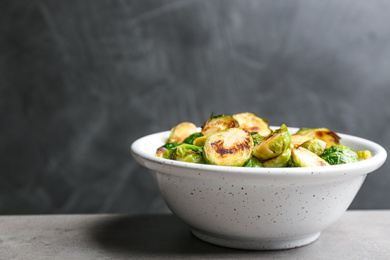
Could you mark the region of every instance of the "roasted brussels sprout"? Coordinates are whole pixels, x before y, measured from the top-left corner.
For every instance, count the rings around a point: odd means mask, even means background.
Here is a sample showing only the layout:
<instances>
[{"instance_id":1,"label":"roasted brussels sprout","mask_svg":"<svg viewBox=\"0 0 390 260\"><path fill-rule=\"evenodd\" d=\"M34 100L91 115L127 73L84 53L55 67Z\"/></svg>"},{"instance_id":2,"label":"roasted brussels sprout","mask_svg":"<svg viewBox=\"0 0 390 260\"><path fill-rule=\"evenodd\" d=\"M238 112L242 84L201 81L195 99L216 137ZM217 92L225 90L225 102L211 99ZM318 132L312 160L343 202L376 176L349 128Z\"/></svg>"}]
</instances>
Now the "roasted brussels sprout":
<instances>
[{"instance_id":1,"label":"roasted brussels sprout","mask_svg":"<svg viewBox=\"0 0 390 260\"><path fill-rule=\"evenodd\" d=\"M262 161L266 161L270 159L278 156L285 152L289 148L291 141L291 136L286 126L283 124L280 128L276 130L261 141L253 148L253 155Z\"/></svg>"},{"instance_id":2,"label":"roasted brussels sprout","mask_svg":"<svg viewBox=\"0 0 390 260\"><path fill-rule=\"evenodd\" d=\"M202 155L203 149L200 147L188 144L181 144L168 150L163 154L163 158L168 159L186 162L193 163L205 163L205 162Z\"/></svg>"},{"instance_id":3,"label":"roasted brussels sprout","mask_svg":"<svg viewBox=\"0 0 390 260\"><path fill-rule=\"evenodd\" d=\"M284 167L288 165L290 161L291 151L292 150L288 149L280 155L276 157L270 159L262 163L263 167Z\"/></svg>"},{"instance_id":4,"label":"roasted brussels sprout","mask_svg":"<svg viewBox=\"0 0 390 260\"><path fill-rule=\"evenodd\" d=\"M186 138L194 133L198 132L197 131L197 127L193 123L187 122L183 122L176 126L171 129L171 131L169 139L168 138L167 143L171 143L178 142L182 143L184 140Z\"/></svg>"},{"instance_id":5,"label":"roasted brussels sprout","mask_svg":"<svg viewBox=\"0 0 390 260\"><path fill-rule=\"evenodd\" d=\"M260 160L253 156L251 156L251 157L248 161L243 167L247 167L258 168L263 167L261 162L260 161Z\"/></svg>"},{"instance_id":6,"label":"roasted brussels sprout","mask_svg":"<svg viewBox=\"0 0 390 260\"><path fill-rule=\"evenodd\" d=\"M201 132L203 136L211 135L223 130L230 128L235 128L239 127L239 125L238 121L231 116L220 115L215 117L211 116L211 118L204 123L201 128Z\"/></svg>"},{"instance_id":7,"label":"roasted brussels sprout","mask_svg":"<svg viewBox=\"0 0 390 260\"><path fill-rule=\"evenodd\" d=\"M296 134L292 134L291 136L291 140L290 149L296 148L297 147L303 143L313 138L310 138L312 137Z\"/></svg>"},{"instance_id":8,"label":"roasted brussels sprout","mask_svg":"<svg viewBox=\"0 0 390 260\"><path fill-rule=\"evenodd\" d=\"M315 154L319 156L323 153L326 148L327 144L323 141L319 139L315 138L313 138L301 144L300 147L303 147L307 149Z\"/></svg>"},{"instance_id":9,"label":"roasted brussels sprout","mask_svg":"<svg viewBox=\"0 0 390 260\"><path fill-rule=\"evenodd\" d=\"M338 145L341 138L335 133L332 131L326 128L318 128L312 129L306 128L302 128L297 132L295 133L298 135L302 135L307 136L311 138L316 138L325 141L327 144L327 148L328 148L333 145Z\"/></svg>"},{"instance_id":10,"label":"roasted brussels sprout","mask_svg":"<svg viewBox=\"0 0 390 260\"><path fill-rule=\"evenodd\" d=\"M306 167L325 166L329 166L330 164L326 161L317 155L311 152L307 149L302 147L299 147L292 149L291 154L293 165L296 167Z\"/></svg>"},{"instance_id":11,"label":"roasted brussels sprout","mask_svg":"<svg viewBox=\"0 0 390 260\"><path fill-rule=\"evenodd\" d=\"M197 138L202 136L201 132L197 132L193 134L192 134L183 140L183 143L189 144L193 144L194 140Z\"/></svg>"},{"instance_id":12,"label":"roasted brussels sprout","mask_svg":"<svg viewBox=\"0 0 390 260\"><path fill-rule=\"evenodd\" d=\"M197 138L193 141L193 145L194 145L198 146L203 147L207 139L210 135L206 135L208 136L202 136Z\"/></svg>"},{"instance_id":13,"label":"roasted brussels sprout","mask_svg":"<svg viewBox=\"0 0 390 260\"><path fill-rule=\"evenodd\" d=\"M206 141L203 148L203 154L206 162L210 164L218 165L231 166L242 166L250 159L252 152L253 145L253 141L250 132L239 128L229 128L222 131L220 131L210 136Z\"/></svg>"},{"instance_id":14,"label":"roasted brussels sprout","mask_svg":"<svg viewBox=\"0 0 390 260\"><path fill-rule=\"evenodd\" d=\"M361 150L363 151L358 151L356 152L358 156L360 162L360 160L365 160L371 158L372 156L371 152L368 150Z\"/></svg>"},{"instance_id":15,"label":"roasted brussels sprout","mask_svg":"<svg viewBox=\"0 0 390 260\"><path fill-rule=\"evenodd\" d=\"M325 160L331 165L347 164L348 163L357 162L359 159L357 153L350 148L345 146L339 145L333 145L325 150L321 157Z\"/></svg>"},{"instance_id":16,"label":"roasted brussels sprout","mask_svg":"<svg viewBox=\"0 0 390 260\"><path fill-rule=\"evenodd\" d=\"M260 118L256 116L252 113L246 112L242 113L241 113L233 115L233 118L237 120L240 128L247 130L250 132L257 132L261 135L266 136L270 134L271 133L271 129L269 127L267 120Z\"/></svg>"},{"instance_id":17,"label":"roasted brussels sprout","mask_svg":"<svg viewBox=\"0 0 390 260\"><path fill-rule=\"evenodd\" d=\"M264 139L265 137L257 132L251 132L252 140L253 138L254 145L257 145L260 141Z\"/></svg>"}]
</instances>

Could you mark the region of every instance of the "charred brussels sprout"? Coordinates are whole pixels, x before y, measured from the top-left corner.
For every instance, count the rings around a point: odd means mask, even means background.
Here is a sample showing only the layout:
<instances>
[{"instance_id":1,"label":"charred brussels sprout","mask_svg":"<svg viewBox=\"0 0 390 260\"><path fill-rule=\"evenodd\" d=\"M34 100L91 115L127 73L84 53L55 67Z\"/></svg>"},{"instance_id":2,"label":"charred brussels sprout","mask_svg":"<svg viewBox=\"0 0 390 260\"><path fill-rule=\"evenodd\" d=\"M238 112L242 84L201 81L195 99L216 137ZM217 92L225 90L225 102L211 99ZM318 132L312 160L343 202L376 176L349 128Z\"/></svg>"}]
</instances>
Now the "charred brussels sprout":
<instances>
[{"instance_id":1,"label":"charred brussels sprout","mask_svg":"<svg viewBox=\"0 0 390 260\"><path fill-rule=\"evenodd\" d=\"M231 166L242 166L250 159L252 152L253 145L253 141L251 135L248 131L238 128L228 128L228 129L221 131L210 136L206 141L203 148L203 154L206 162L210 164L218 165Z\"/></svg>"},{"instance_id":2,"label":"charred brussels sprout","mask_svg":"<svg viewBox=\"0 0 390 260\"><path fill-rule=\"evenodd\" d=\"M239 127L239 125L238 121L231 116L220 115L220 116L213 117L213 116L203 124L201 128L201 132L203 136L211 135L223 130L230 128L235 128Z\"/></svg>"},{"instance_id":3,"label":"charred brussels sprout","mask_svg":"<svg viewBox=\"0 0 390 260\"><path fill-rule=\"evenodd\" d=\"M290 162L291 151L292 150L288 149L280 155L274 158L268 160L263 163L263 167L283 167L287 166Z\"/></svg>"},{"instance_id":4,"label":"charred brussels sprout","mask_svg":"<svg viewBox=\"0 0 390 260\"><path fill-rule=\"evenodd\" d=\"M183 143L189 144L193 144L194 140L197 138L202 136L201 132L197 132L193 134L192 134L186 138L184 139Z\"/></svg>"},{"instance_id":5,"label":"charred brussels sprout","mask_svg":"<svg viewBox=\"0 0 390 260\"><path fill-rule=\"evenodd\" d=\"M333 145L325 150L321 157L322 158L327 161L330 165L335 165L351 163L356 162L359 160L357 153L350 148L345 146L339 145Z\"/></svg>"},{"instance_id":6,"label":"charred brussels sprout","mask_svg":"<svg viewBox=\"0 0 390 260\"><path fill-rule=\"evenodd\" d=\"M363 151L358 151L357 154L360 162L360 160L365 160L371 158L372 156L371 152L368 150L361 150Z\"/></svg>"},{"instance_id":7,"label":"charred brussels sprout","mask_svg":"<svg viewBox=\"0 0 390 260\"><path fill-rule=\"evenodd\" d=\"M291 154L293 166L298 167L306 167L325 166L329 166L330 164L326 161L317 155L311 152L307 149L302 147L299 147L292 149Z\"/></svg>"},{"instance_id":8,"label":"charred brussels sprout","mask_svg":"<svg viewBox=\"0 0 390 260\"><path fill-rule=\"evenodd\" d=\"M312 138L316 138L326 142L327 144L327 148L328 148L333 145L339 145L340 138L337 134L330 130L326 128L318 128L312 129L306 128L302 128L295 134L306 136Z\"/></svg>"},{"instance_id":9,"label":"charred brussels sprout","mask_svg":"<svg viewBox=\"0 0 390 260\"><path fill-rule=\"evenodd\" d=\"M263 167L261 162L255 157L253 155L243 167L247 167L258 168Z\"/></svg>"},{"instance_id":10,"label":"charred brussels sprout","mask_svg":"<svg viewBox=\"0 0 390 260\"><path fill-rule=\"evenodd\" d=\"M303 143L313 138L310 138L312 137L296 134L292 134L291 137L291 142L290 149L296 148L297 147Z\"/></svg>"},{"instance_id":11,"label":"charred brussels sprout","mask_svg":"<svg viewBox=\"0 0 390 260\"><path fill-rule=\"evenodd\" d=\"M323 153L326 148L327 144L323 141L319 139L315 138L313 139L311 139L301 144L300 147L306 148L307 149L315 154L319 156Z\"/></svg>"},{"instance_id":12,"label":"charred brussels sprout","mask_svg":"<svg viewBox=\"0 0 390 260\"><path fill-rule=\"evenodd\" d=\"M286 126L283 124L281 127L266 137L253 148L253 155L262 161L265 161L278 156L285 152L289 148L291 141L291 136Z\"/></svg>"},{"instance_id":13,"label":"charred brussels sprout","mask_svg":"<svg viewBox=\"0 0 390 260\"><path fill-rule=\"evenodd\" d=\"M262 134L261 136L258 132L251 132L252 140L253 138L254 145L256 145L262 140L265 138Z\"/></svg>"},{"instance_id":14,"label":"charred brussels sprout","mask_svg":"<svg viewBox=\"0 0 390 260\"><path fill-rule=\"evenodd\" d=\"M245 113L241 113L233 115L233 118L237 120L239 124L239 127L246 130L250 132L257 132L261 135L266 136L270 134L271 133L271 129L269 127L267 120L258 117L253 114L248 112L243 112Z\"/></svg>"},{"instance_id":15,"label":"charred brussels sprout","mask_svg":"<svg viewBox=\"0 0 390 260\"><path fill-rule=\"evenodd\" d=\"M171 131L169 139L168 138L167 143L171 143L178 142L182 143L184 140L186 138L194 133L198 132L197 131L197 127L193 123L187 122L183 122L172 128Z\"/></svg>"},{"instance_id":16,"label":"charred brussels sprout","mask_svg":"<svg viewBox=\"0 0 390 260\"><path fill-rule=\"evenodd\" d=\"M163 154L163 158L185 162L194 163L205 163L203 157L202 153L203 149L200 147L188 144L179 144L181 145L172 148L168 150Z\"/></svg>"}]
</instances>

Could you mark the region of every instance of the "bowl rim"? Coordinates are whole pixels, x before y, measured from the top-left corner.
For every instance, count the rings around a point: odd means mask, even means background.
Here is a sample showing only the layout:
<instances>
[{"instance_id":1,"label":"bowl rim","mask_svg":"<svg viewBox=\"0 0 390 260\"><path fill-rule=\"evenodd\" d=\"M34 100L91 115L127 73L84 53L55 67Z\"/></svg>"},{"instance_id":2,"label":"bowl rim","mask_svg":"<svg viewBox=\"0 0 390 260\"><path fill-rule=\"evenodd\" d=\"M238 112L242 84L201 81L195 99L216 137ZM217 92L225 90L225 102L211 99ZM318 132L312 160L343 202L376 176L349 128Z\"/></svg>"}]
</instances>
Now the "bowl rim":
<instances>
[{"instance_id":1,"label":"bowl rim","mask_svg":"<svg viewBox=\"0 0 390 260\"><path fill-rule=\"evenodd\" d=\"M297 177L301 178L307 176L318 176L322 178L333 178L336 176L362 175L367 174L376 170L382 166L386 160L387 156L386 150L380 145L372 141L359 137L341 133L337 133L341 139L367 147L372 153L373 157L366 160L360 161L354 163L339 165L334 165L323 167L300 167L256 168L223 166L204 164L197 164L171 160L158 157L153 154L147 152L142 148L150 140L154 138L168 138L170 131L168 130L146 135L139 138L132 143L130 147L130 151L135 160L143 166L153 171L163 173L175 175L180 175L184 177L206 178L208 179L236 177L267 178L286 178ZM288 127L290 132L294 133L300 128L294 127ZM270 126L271 130L279 127ZM154 151L157 149L159 144L156 144Z\"/></svg>"}]
</instances>

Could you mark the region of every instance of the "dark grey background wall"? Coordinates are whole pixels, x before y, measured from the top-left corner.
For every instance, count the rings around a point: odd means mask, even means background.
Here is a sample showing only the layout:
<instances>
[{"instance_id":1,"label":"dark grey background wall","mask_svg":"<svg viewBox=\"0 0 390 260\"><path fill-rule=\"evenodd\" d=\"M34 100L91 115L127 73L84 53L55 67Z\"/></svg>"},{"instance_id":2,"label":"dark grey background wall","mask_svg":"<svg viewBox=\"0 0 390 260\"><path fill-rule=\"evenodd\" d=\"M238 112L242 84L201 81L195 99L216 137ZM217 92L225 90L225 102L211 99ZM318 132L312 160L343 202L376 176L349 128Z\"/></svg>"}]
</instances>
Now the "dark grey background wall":
<instances>
[{"instance_id":1,"label":"dark grey background wall","mask_svg":"<svg viewBox=\"0 0 390 260\"><path fill-rule=\"evenodd\" d=\"M130 156L129 147L134 140L146 134L169 129L181 121L191 121L200 126L212 112L228 114L249 111L269 120L270 124L304 127L327 127L335 131L364 137L379 143L390 152L390 108L390 1L339 0L315 1L249 1L201 1L189 0L167 1L63 1L0 1L0 214L75 213L121 212L132 213L168 212L146 169L140 167ZM368 209L390 209L390 165L387 161L382 168L368 177L351 208Z\"/></svg>"}]
</instances>

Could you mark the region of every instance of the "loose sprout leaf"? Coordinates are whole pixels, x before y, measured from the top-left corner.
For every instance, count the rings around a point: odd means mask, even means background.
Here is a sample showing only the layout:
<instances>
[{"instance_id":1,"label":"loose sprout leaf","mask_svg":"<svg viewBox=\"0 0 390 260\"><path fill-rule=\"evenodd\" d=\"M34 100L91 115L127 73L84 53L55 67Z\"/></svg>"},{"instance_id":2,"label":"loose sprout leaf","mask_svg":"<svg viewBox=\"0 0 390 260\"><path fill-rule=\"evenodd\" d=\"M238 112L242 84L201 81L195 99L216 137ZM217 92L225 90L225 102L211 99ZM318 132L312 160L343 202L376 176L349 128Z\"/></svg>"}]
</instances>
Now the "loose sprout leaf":
<instances>
[{"instance_id":1,"label":"loose sprout leaf","mask_svg":"<svg viewBox=\"0 0 390 260\"><path fill-rule=\"evenodd\" d=\"M168 143L162 146L163 147L167 149L170 149L177 146L181 144L182 143L176 142L172 143Z\"/></svg>"},{"instance_id":2,"label":"loose sprout leaf","mask_svg":"<svg viewBox=\"0 0 390 260\"><path fill-rule=\"evenodd\" d=\"M202 133L201 132L197 132L193 134L192 134L186 138L184 139L183 143L189 144L193 144L194 140L197 138L202 136Z\"/></svg>"}]
</instances>

